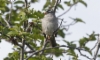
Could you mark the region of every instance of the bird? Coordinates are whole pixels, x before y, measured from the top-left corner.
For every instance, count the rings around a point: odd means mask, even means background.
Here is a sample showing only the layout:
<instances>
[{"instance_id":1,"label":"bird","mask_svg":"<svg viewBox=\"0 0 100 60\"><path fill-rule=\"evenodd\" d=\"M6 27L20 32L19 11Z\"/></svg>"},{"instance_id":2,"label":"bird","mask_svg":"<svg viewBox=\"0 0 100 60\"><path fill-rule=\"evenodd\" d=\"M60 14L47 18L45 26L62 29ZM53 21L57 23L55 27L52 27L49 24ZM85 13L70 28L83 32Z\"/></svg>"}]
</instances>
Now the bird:
<instances>
[{"instance_id":1,"label":"bird","mask_svg":"<svg viewBox=\"0 0 100 60\"><path fill-rule=\"evenodd\" d=\"M47 41L48 39L52 47L55 47L57 44L55 39L55 35L57 35L53 32L57 32L56 31L58 27L58 21L57 17L56 17L54 12L49 10L47 11L46 12L43 18L41 19L42 23L42 31L45 35L45 36L47 39Z\"/></svg>"}]
</instances>

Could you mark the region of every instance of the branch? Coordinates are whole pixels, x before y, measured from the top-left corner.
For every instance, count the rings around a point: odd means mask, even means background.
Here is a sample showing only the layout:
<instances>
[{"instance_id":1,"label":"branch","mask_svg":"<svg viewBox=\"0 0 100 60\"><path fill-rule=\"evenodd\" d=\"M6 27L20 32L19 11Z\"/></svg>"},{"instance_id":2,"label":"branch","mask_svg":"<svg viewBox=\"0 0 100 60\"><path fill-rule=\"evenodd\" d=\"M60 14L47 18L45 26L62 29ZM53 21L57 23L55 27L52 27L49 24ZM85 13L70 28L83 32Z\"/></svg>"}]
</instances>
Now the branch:
<instances>
[{"instance_id":1,"label":"branch","mask_svg":"<svg viewBox=\"0 0 100 60\"><path fill-rule=\"evenodd\" d=\"M97 48L94 55L93 60L96 60L97 56L100 46L100 33L98 36L98 43Z\"/></svg>"},{"instance_id":2,"label":"branch","mask_svg":"<svg viewBox=\"0 0 100 60\"><path fill-rule=\"evenodd\" d=\"M68 10L58 16L59 17L60 17L69 12L73 6L77 4L79 2L74 3L76 4L72 4Z\"/></svg>"},{"instance_id":3,"label":"branch","mask_svg":"<svg viewBox=\"0 0 100 60\"><path fill-rule=\"evenodd\" d=\"M46 45L47 45L49 40L46 39L44 42L44 46L43 44L42 50L44 50L39 54L43 54L44 52L45 47L46 49Z\"/></svg>"},{"instance_id":4,"label":"branch","mask_svg":"<svg viewBox=\"0 0 100 60\"><path fill-rule=\"evenodd\" d=\"M58 28L54 31L52 36L59 30L62 24L63 20L64 19L60 19L62 20Z\"/></svg>"},{"instance_id":5,"label":"branch","mask_svg":"<svg viewBox=\"0 0 100 60\"><path fill-rule=\"evenodd\" d=\"M54 10L54 15L55 13L58 5L61 1L62 0L57 0L57 3L56 1L55 5L53 12Z\"/></svg>"},{"instance_id":6,"label":"branch","mask_svg":"<svg viewBox=\"0 0 100 60\"><path fill-rule=\"evenodd\" d=\"M28 4L27 0L25 0L25 7L27 10Z\"/></svg>"},{"instance_id":7,"label":"branch","mask_svg":"<svg viewBox=\"0 0 100 60\"><path fill-rule=\"evenodd\" d=\"M17 41L14 37L10 37L6 35L1 32L0 33L0 34L10 39L8 41L10 40L13 44L18 46L21 47L23 47L21 45L17 43ZM12 40L13 40L13 41L12 42Z\"/></svg>"},{"instance_id":8,"label":"branch","mask_svg":"<svg viewBox=\"0 0 100 60\"><path fill-rule=\"evenodd\" d=\"M91 50L95 49L99 42L99 39L95 44L95 46L89 51L93 51Z\"/></svg>"},{"instance_id":9,"label":"branch","mask_svg":"<svg viewBox=\"0 0 100 60\"><path fill-rule=\"evenodd\" d=\"M51 47L39 50L35 52L34 52L29 56L24 60L27 60L34 55L42 51L55 48L64 47L69 48L73 48L72 46L60 45L62 46ZM78 47L74 48L74 49L80 50L84 50L85 52L85 50Z\"/></svg>"},{"instance_id":10,"label":"branch","mask_svg":"<svg viewBox=\"0 0 100 60\"><path fill-rule=\"evenodd\" d=\"M69 28L66 29L65 27L64 30L65 28L67 32L69 30L70 26L74 25L75 24L77 23L74 21L73 21L69 24L64 26L64 27L67 26Z\"/></svg>"},{"instance_id":11,"label":"branch","mask_svg":"<svg viewBox=\"0 0 100 60\"><path fill-rule=\"evenodd\" d=\"M94 46L90 51L93 51L91 50L95 49L99 42L99 37L98 39ZM95 34L95 36L99 36L99 34Z\"/></svg>"},{"instance_id":12,"label":"branch","mask_svg":"<svg viewBox=\"0 0 100 60\"><path fill-rule=\"evenodd\" d=\"M40 53L43 54L44 50L45 49L47 44L48 44L48 40L46 39L44 42L44 44L42 48L43 51ZM58 31L62 24L63 20L63 18L58 28L54 31L53 35ZM31 52L32 52L32 51L31 50Z\"/></svg>"},{"instance_id":13,"label":"branch","mask_svg":"<svg viewBox=\"0 0 100 60\"><path fill-rule=\"evenodd\" d=\"M29 47L31 51L35 52L35 50L29 45L30 44L26 42L24 43L28 46L26 47Z\"/></svg>"},{"instance_id":14,"label":"branch","mask_svg":"<svg viewBox=\"0 0 100 60\"><path fill-rule=\"evenodd\" d=\"M9 16L8 22L6 19L3 19L6 24L7 24L8 28L11 28L10 24L11 16L13 5L12 1L10 0L11 4Z\"/></svg>"},{"instance_id":15,"label":"branch","mask_svg":"<svg viewBox=\"0 0 100 60\"><path fill-rule=\"evenodd\" d=\"M8 28L12 28L11 27L9 23L6 19L3 19L5 23L6 23Z\"/></svg>"},{"instance_id":16,"label":"branch","mask_svg":"<svg viewBox=\"0 0 100 60\"><path fill-rule=\"evenodd\" d=\"M20 60L24 60L24 48L25 44L25 40L26 39L22 39L22 44L20 56ZM25 32L26 30L26 22L23 22L23 26L25 28L23 28ZM25 7L27 11L27 0L25 0ZM25 36L23 37L25 38Z\"/></svg>"},{"instance_id":17,"label":"branch","mask_svg":"<svg viewBox=\"0 0 100 60\"><path fill-rule=\"evenodd\" d=\"M20 60L24 60L24 51L25 41L26 40L22 39L22 45L20 55Z\"/></svg>"},{"instance_id":18,"label":"branch","mask_svg":"<svg viewBox=\"0 0 100 60\"><path fill-rule=\"evenodd\" d=\"M80 54L81 55L91 60L91 58L90 58L86 55L81 53L81 52L82 51L78 50Z\"/></svg>"}]
</instances>

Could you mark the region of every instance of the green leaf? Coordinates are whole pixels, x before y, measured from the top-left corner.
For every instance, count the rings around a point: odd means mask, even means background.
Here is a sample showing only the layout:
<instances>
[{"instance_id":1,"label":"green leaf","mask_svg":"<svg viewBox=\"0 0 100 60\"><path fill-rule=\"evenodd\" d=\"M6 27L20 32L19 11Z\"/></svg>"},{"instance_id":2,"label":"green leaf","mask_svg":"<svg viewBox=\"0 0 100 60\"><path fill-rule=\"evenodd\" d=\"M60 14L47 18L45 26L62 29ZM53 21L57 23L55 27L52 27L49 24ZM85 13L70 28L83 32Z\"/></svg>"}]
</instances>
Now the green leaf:
<instances>
[{"instance_id":1,"label":"green leaf","mask_svg":"<svg viewBox=\"0 0 100 60\"><path fill-rule=\"evenodd\" d=\"M44 14L39 11L35 11L34 13L34 17L39 18L39 19L43 18Z\"/></svg>"},{"instance_id":2,"label":"green leaf","mask_svg":"<svg viewBox=\"0 0 100 60\"><path fill-rule=\"evenodd\" d=\"M70 55L74 57L77 57L77 55L74 50L70 49L67 50L67 55Z\"/></svg>"},{"instance_id":3,"label":"green leaf","mask_svg":"<svg viewBox=\"0 0 100 60\"><path fill-rule=\"evenodd\" d=\"M82 19L78 18L75 19L76 22L80 22L85 23Z\"/></svg>"},{"instance_id":4,"label":"green leaf","mask_svg":"<svg viewBox=\"0 0 100 60\"><path fill-rule=\"evenodd\" d=\"M38 2L38 0L31 0L32 3Z\"/></svg>"},{"instance_id":5,"label":"green leaf","mask_svg":"<svg viewBox=\"0 0 100 60\"><path fill-rule=\"evenodd\" d=\"M87 3L82 0L78 1L81 3L86 7L87 7Z\"/></svg>"},{"instance_id":6,"label":"green leaf","mask_svg":"<svg viewBox=\"0 0 100 60\"><path fill-rule=\"evenodd\" d=\"M20 56L18 51L14 51L14 52L8 54L8 57L4 58L4 60L18 60Z\"/></svg>"},{"instance_id":7,"label":"green leaf","mask_svg":"<svg viewBox=\"0 0 100 60\"><path fill-rule=\"evenodd\" d=\"M62 31L64 30L58 30L58 34L62 37L64 38L65 36L64 32Z\"/></svg>"},{"instance_id":8,"label":"green leaf","mask_svg":"<svg viewBox=\"0 0 100 60\"><path fill-rule=\"evenodd\" d=\"M2 31L2 34L5 35L10 31L7 27L4 27Z\"/></svg>"},{"instance_id":9,"label":"green leaf","mask_svg":"<svg viewBox=\"0 0 100 60\"><path fill-rule=\"evenodd\" d=\"M71 6L70 0L69 2L66 1L64 2L67 6Z\"/></svg>"},{"instance_id":10,"label":"green leaf","mask_svg":"<svg viewBox=\"0 0 100 60\"><path fill-rule=\"evenodd\" d=\"M85 46L84 49L89 53L92 55L92 52L89 50L91 49Z\"/></svg>"},{"instance_id":11,"label":"green leaf","mask_svg":"<svg viewBox=\"0 0 100 60\"><path fill-rule=\"evenodd\" d=\"M80 47L84 47L89 40L87 39L89 38L84 37L79 40Z\"/></svg>"},{"instance_id":12,"label":"green leaf","mask_svg":"<svg viewBox=\"0 0 100 60\"><path fill-rule=\"evenodd\" d=\"M5 11L5 8L3 7L4 8L0 8L0 10Z\"/></svg>"},{"instance_id":13,"label":"green leaf","mask_svg":"<svg viewBox=\"0 0 100 60\"><path fill-rule=\"evenodd\" d=\"M66 42L67 44L68 45L70 49L74 50L76 48L76 44L74 44L74 41L69 42L69 41L64 40L65 44Z\"/></svg>"},{"instance_id":14,"label":"green leaf","mask_svg":"<svg viewBox=\"0 0 100 60\"><path fill-rule=\"evenodd\" d=\"M26 20L26 13L22 11L20 11L19 16L20 19L21 17L21 20Z\"/></svg>"},{"instance_id":15,"label":"green leaf","mask_svg":"<svg viewBox=\"0 0 100 60\"><path fill-rule=\"evenodd\" d=\"M99 59L100 58L100 54L98 54Z\"/></svg>"},{"instance_id":16,"label":"green leaf","mask_svg":"<svg viewBox=\"0 0 100 60\"><path fill-rule=\"evenodd\" d=\"M55 5L56 1L57 0L52 0L51 4L51 8L52 7Z\"/></svg>"},{"instance_id":17,"label":"green leaf","mask_svg":"<svg viewBox=\"0 0 100 60\"><path fill-rule=\"evenodd\" d=\"M64 49L54 48L56 49L51 49L45 50L44 54L45 53L52 53L57 57L62 56L64 54L61 52L66 51Z\"/></svg>"},{"instance_id":18,"label":"green leaf","mask_svg":"<svg viewBox=\"0 0 100 60\"><path fill-rule=\"evenodd\" d=\"M6 5L6 0L1 0L0 3L0 7L5 7Z\"/></svg>"},{"instance_id":19,"label":"green leaf","mask_svg":"<svg viewBox=\"0 0 100 60\"><path fill-rule=\"evenodd\" d=\"M75 18L69 17L69 18L74 20L76 22L80 22L85 23L83 20L79 18Z\"/></svg>"},{"instance_id":20,"label":"green leaf","mask_svg":"<svg viewBox=\"0 0 100 60\"><path fill-rule=\"evenodd\" d=\"M63 49L61 49L55 48L57 49L54 49L55 56L58 57L64 55L61 53L65 50Z\"/></svg>"},{"instance_id":21,"label":"green leaf","mask_svg":"<svg viewBox=\"0 0 100 60\"><path fill-rule=\"evenodd\" d=\"M39 60L39 58L37 57L32 57L27 60Z\"/></svg>"},{"instance_id":22,"label":"green leaf","mask_svg":"<svg viewBox=\"0 0 100 60\"><path fill-rule=\"evenodd\" d=\"M10 36L15 36L19 35L19 33L15 31L10 31L10 33L9 31L7 35Z\"/></svg>"},{"instance_id":23,"label":"green leaf","mask_svg":"<svg viewBox=\"0 0 100 60\"><path fill-rule=\"evenodd\" d=\"M48 7L50 7L51 3L51 1L49 0L47 0L45 4L46 5L44 5L42 10L44 10Z\"/></svg>"},{"instance_id":24,"label":"green leaf","mask_svg":"<svg viewBox=\"0 0 100 60\"><path fill-rule=\"evenodd\" d=\"M63 6L60 4L58 4L58 7L62 9L63 10L64 10Z\"/></svg>"},{"instance_id":25,"label":"green leaf","mask_svg":"<svg viewBox=\"0 0 100 60\"><path fill-rule=\"evenodd\" d=\"M76 3L76 0L73 0L73 3Z\"/></svg>"},{"instance_id":26,"label":"green leaf","mask_svg":"<svg viewBox=\"0 0 100 60\"><path fill-rule=\"evenodd\" d=\"M15 4L24 4L24 2L22 1L16 1Z\"/></svg>"},{"instance_id":27,"label":"green leaf","mask_svg":"<svg viewBox=\"0 0 100 60\"><path fill-rule=\"evenodd\" d=\"M96 39L94 30L93 33L89 35L88 34L89 37L90 42L91 41L95 41Z\"/></svg>"}]
</instances>

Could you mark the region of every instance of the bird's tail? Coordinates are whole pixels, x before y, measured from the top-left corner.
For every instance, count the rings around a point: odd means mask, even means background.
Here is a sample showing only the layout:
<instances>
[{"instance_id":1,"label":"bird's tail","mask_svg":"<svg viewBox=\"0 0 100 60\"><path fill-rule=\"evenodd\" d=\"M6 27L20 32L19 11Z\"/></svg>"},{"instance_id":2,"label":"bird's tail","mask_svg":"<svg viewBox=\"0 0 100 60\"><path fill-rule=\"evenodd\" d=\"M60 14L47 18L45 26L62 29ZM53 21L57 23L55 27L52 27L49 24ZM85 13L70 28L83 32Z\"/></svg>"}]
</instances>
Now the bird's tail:
<instances>
[{"instance_id":1,"label":"bird's tail","mask_svg":"<svg viewBox=\"0 0 100 60\"><path fill-rule=\"evenodd\" d=\"M54 47L58 44L56 44L55 36L52 36L50 39L50 43L52 47Z\"/></svg>"}]
</instances>

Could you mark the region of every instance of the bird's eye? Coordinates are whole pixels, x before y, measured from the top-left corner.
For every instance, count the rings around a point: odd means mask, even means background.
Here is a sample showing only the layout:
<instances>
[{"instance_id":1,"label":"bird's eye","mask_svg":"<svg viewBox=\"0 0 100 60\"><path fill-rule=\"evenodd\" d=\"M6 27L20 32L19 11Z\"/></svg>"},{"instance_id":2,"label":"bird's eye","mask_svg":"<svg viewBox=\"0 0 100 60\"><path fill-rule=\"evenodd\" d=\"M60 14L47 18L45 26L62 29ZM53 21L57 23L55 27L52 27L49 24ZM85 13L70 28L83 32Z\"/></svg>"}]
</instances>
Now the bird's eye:
<instances>
[{"instance_id":1,"label":"bird's eye","mask_svg":"<svg viewBox=\"0 0 100 60\"><path fill-rule=\"evenodd\" d=\"M45 12L49 13L52 11L48 10Z\"/></svg>"}]
</instances>

